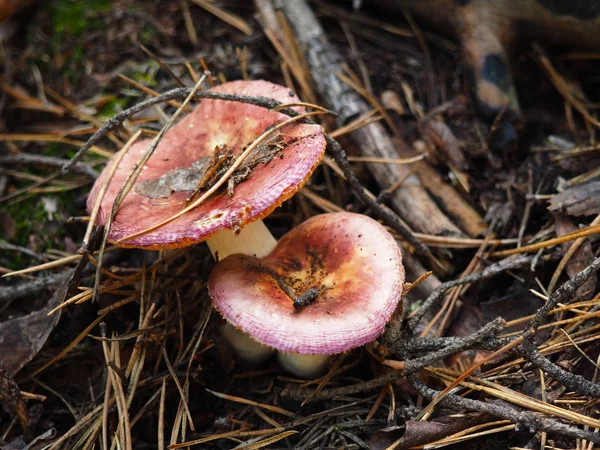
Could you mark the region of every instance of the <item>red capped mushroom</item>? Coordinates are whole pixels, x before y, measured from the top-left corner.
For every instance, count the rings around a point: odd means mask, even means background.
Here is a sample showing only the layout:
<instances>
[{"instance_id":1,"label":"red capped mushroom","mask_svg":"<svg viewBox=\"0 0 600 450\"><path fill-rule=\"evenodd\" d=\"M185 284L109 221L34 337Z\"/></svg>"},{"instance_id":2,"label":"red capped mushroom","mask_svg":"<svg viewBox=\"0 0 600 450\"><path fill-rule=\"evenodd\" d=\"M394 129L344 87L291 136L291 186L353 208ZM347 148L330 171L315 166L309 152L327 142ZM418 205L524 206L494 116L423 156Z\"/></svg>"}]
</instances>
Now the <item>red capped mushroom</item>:
<instances>
[{"instance_id":1,"label":"red capped mushroom","mask_svg":"<svg viewBox=\"0 0 600 450\"><path fill-rule=\"evenodd\" d=\"M297 192L306 182L322 158L325 148L325 138L322 128L315 124L293 123L282 128L277 135L251 152L229 180L228 188L218 191L197 207L171 222L144 234L138 234L173 216L183 209L194 192L209 187L230 167L235 158L264 131L290 118L281 113L245 103L204 99L200 105L167 132L144 167L132 191L127 195L113 220L107 239L121 246L154 249L177 248L205 241L217 260L234 253L243 253L261 257L271 253L277 242L261 220ZM146 151L151 141L147 140L134 144L119 164L102 201L97 221L98 226L106 223L117 195L142 154ZM269 97L284 103L295 103L300 100L287 88L264 81L234 81L211 89L218 92L251 96ZM240 353L260 358L268 356L272 351L245 337L232 327L225 327L225 334ZM98 178L88 198L87 207L91 210L115 160L116 154Z\"/></svg>"},{"instance_id":2,"label":"red capped mushroom","mask_svg":"<svg viewBox=\"0 0 600 450\"><path fill-rule=\"evenodd\" d=\"M243 163L239 172L233 174L233 189L223 189L192 210L175 220L150 232L128 239L127 237L148 229L182 210L200 182L209 183L222 175L221 171L265 130L288 119L286 115L256 106L233 101L203 100L199 106L167 132L145 166L132 191L126 197L113 221L108 237L110 241L119 241L120 246L150 249L160 249L182 247L206 240L212 252L220 257L239 252L261 255L269 254L276 242L262 224L254 225L251 235L248 225L266 216L292 196L303 186L319 163L325 149L325 137L320 125L295 123L284 128L280 134L269 142L261 145ZM103 198L97 221L99 225L106 223L116 196L139 158L147 149L151 141L145 140L133 145L120 163ZM285 103L299 102L298 98L287 88L264 81L235 81L213 88L218 92L251 96L270 97ZM110 161L96 182L88 198L87 206L90 211L111 166ZM222 235L223 230L232 230L236 232ZM238 233L245 227L246 238Z\"/></svg>"},{"instance_id":3,"label":"red capped mushroom","mask_svg":"<svg viewBox=\"0 0 600 450\"><path fill-rule=\"evenodd\" d=\"M366 216L352 213L332 213L313 217L286 234L268 256L261 258L240 254L234 254L220 261L210 275L208 289L215 305L225 319L260 343L280 351L280 360L286 368L299 376L312 377L322 371L328 355L344 352L372 341L382 333L387 322L400 303L404 278L401 251L394 239L378 222Z\"/></svg>"}]
</instances>

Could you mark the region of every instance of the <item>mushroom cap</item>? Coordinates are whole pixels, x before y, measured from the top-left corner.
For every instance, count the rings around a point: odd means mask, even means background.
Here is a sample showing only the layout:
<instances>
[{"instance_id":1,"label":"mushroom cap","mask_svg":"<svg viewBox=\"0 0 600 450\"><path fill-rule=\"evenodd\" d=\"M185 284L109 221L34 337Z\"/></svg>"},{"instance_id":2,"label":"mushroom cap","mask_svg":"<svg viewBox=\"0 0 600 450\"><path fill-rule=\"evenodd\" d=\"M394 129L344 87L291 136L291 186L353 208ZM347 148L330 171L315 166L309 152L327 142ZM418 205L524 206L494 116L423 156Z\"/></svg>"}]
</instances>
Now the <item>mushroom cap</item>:
<instances>
[{"instance_id":1,"label":"mushroom cap","mask_svg":"<svg viewBox=\"0 0 600 450\"><path fill-rule=\"evenodd\" d=\"M221 189L193 210L173 221L151 232L120 243L123 247L137 247L151 249L180 247L203 241L221 229L236 229L268 215L303 186L319 163L325 149L325 137L320 125L294 123L280 130L284 140L281 155L264 164L256 166L245 180L235 186L233 196L229 196L225 189ZM286 115L260 107L239 102L204 99L200 105L167 132L144 167L136 183L157 179L174 169L187 168L202 158L211 156L218 146L223 146L237 156L267 128L289 119ZM151 198L140 194L132 189L123 202L113 221L108 237L110 241L116 241L149 228L174 215L186 206L186 202L193 191L176 191L164 198ZM106 224L115 198L139 158L148 148L151 140L144 140L134 144L122 160L109 185L100 208L97 224ZM214 88L216 92L273 98L283 103L298 102L298 98L288 88L264 81L233 81ZM107 165L95 183L87 201L87 207L90 212L116 155Z\"/></svg>"},{"instance_id":2,"label":"mushroom cap","mask_svg":"<svg viewBox=\"0 0 600 450\"><path fill-rule=\"evenodd\" d=\"M400 303L405 274L400 249L392 236L376 221L364 215L343 212L314 216L284 235L273 252L263 259L241 254L231 255L218 263L210 274L208 289L215 305L225 319L261 343L282 351L305 354L332 354L346 351L372 341L382 333L387 322ZM314 287L322 289L314 302L300 309L295 309L291 298L283 289L277 277L293 288L297 296Z\"/></svg>"}]
</instances>

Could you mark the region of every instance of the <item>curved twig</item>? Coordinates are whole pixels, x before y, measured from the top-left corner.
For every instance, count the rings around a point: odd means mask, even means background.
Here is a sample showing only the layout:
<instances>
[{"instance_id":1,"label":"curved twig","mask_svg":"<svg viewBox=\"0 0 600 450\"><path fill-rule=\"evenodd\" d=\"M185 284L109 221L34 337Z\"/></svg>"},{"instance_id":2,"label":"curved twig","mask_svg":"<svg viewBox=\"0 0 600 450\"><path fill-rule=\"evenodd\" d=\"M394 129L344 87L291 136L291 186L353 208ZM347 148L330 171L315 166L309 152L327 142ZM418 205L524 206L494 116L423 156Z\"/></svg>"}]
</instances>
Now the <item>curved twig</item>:
<instances>
[{"instance_id":1,"label":"curved twig","mask_svg":"<svg viewBox=\"0 0 600 450\"><path fill-rule=\"evenodd\" d=\"M532 431L543 431L549 433L553 433L578 439L584 439L596 443L600 443L600 435L594 432L580 429L543 416L535 413L517 410L517 409L499 404L489 403L462 397L454 394L447 394L444 398L440 400L439 404L454 410L468 410L477 411L510 420L515 423ZM426 386L416 375L412 375L407 378L412 385L424 397L431 400L438 396L441 392Z\"/></svg>"},{"instance_id":2,"label":"curved twig","mask_svg":"<svg viewBox=\"0 0 600 450\"><path fill-rule=\"evenodd\" d=\"M429 248L416 238L402 223L394 212L369 197L364 188L360 183L349 164L345 152L338 142L327 136L327 145L328 149L342 170L348 182L359 199L366 207L370 208L377 217L381 219L413 246L418 253L425 256L429 255ZM90 137L86 143L62 169L63 174L69 172L87 151L101 139L111 132L117 130L126 120L140 112L154 105L168 101L185 99L192 92L192 88L176 88L158 96L143 101L117 114L106 122L99 130ZM247 96L235 94L228 94L210 91L200 91L195 93L194 98L241 102L277 111L291 117L296 117L300 114L295 110L289 107L281 108L284 104L271 98L259 96ZM309 119L304 119L300 122L312 123Z\"/></svg>"},{"instance_id":3,"label":"curved twig","mask_svg":"<svg viewBox=\"0 0 600 450\"><path fill-rule=\"evenodd\" d=\"M579 375L566 371L550 361L539 352L534 340L537 330L548 313L560 303L564 303L574 295L581 285L592 275L600 269L600 257L594 260L590 265L580 272L571 280L566 282L555 291L552 294L536 314L529 324L523 336L523 341L522 346L525 358L535 366L546 372L570 390L574 391L582 395L600 398L600 384L590 381Z\"/></svg>"},{"instance_id":4,"label":"curved twig","mask_svg":"<svg viewBox=\"0 0 600 450\"><path fill-rule=\"evenodd\" d=\"M450 281L443 283L434 290L424 302L409 321L408 326L410 330L414 330L430 308L434 306L442 297L446 291L456 286L462 285L488 279L503 272L510 270L527 266L533 258L533 256L523 255L505 259L489 266L479 273L468 275L460 279Z\"/></svg>"}]
</instances>

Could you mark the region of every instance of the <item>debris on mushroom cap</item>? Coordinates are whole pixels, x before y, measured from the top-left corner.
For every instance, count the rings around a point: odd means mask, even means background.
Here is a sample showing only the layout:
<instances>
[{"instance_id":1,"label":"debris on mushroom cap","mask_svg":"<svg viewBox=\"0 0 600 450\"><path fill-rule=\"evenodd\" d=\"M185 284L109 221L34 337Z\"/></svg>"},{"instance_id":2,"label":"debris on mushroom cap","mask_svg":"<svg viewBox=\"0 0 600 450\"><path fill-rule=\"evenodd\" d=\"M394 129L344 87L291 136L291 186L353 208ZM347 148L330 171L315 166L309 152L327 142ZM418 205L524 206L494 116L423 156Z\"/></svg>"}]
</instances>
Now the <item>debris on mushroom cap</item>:
<instances>
[{"instance_id":1,"label":"debris on mushroom cap","mask_svg":"<svg viewBox=\"0 0 600 450\"><path fill-rule=\"evenodd\" d=\"M216 150L235 158L266 129L288 119L286 115L256 106L233 101L203 100L198 107L167 132L142 171L133 190L127 195L114 219L108 240L115 241L147 229L172 216L184 208L202 172ZM248 223L266 216L303 186L319 163L325 148L325 138L320 125L294 123L282 129L279 136L262 146L272 146L275 157L265 164L260 161L246 170L245 178L235 186L233 196L223 188L194 209L176 220L148 233L120 243L126 247L138 247L151 249L179 247L203 241L222 229L237 229ZM139 158L147 149L151 141L146 139L133 145L120 164L105 194L97 220L98 225L106 223L116 196ZM297 102L298 98L287 88L264 81L235 81L213 88L217 92L273 98L283 103ZM110 169L110 161L92 188L87 202L88 212L92 208L101 186Z\"/></svg>"},{"instance_id":2,"label":"debris on mushroom cap","mask_svg":"<svg viewBox=\"0 0 600 450\"><path fill-rule=\"evenodd\" d=\"M210 276L208 288L215 306L228 321L261 343L283 351L304 354L329 354L342 352L371 342L383 332L386 323L397 307L401 307L400 301L404 279L401 251L394 239L378 222L364 215L343 212L319 215L308 220L285 235L271 254L261 259L246 255L234 254L217 263ZM292 296L299 297L312 289L319 291L303 305L296 308Z\"/></svg>"}]
</instances>

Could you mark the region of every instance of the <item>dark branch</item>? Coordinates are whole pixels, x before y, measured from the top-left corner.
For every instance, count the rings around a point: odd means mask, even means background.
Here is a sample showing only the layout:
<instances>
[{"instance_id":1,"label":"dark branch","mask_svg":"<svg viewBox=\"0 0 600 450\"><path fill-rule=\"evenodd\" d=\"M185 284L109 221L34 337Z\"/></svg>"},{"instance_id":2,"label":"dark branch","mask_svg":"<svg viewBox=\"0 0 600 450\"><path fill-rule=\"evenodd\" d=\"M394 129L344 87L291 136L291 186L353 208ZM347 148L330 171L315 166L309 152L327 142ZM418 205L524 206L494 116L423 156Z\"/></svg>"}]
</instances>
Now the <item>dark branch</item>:
<instances>
[{"instance_id":1,"label":"dark branch","mask_svg":"<svg viewBox=\"0 0 600 450\"><path fill-rule=\"evenodd\" d=\"M427 356L405 361L405 371L390 371L374 379L348 386L326 389L317 394L314 398L316 400L324 400L346 395L350 395L375 389L390 383L408 374L417 373L425 367L433 364L437 361L457 352L464 351L472 348L482 341L500 332L504 327L504 322L501 318L497 318L486 325L474 333L458 340L454 338L447 338L451 344ZM298 399L304 400L312 395L312 390L307 390L299 388L285 390L282 395Z\"/></svg>"},{"instance_id":2,"label":"dark branch","mask_svg":"<svg viewBox=\"0 0 600 450\"><path fill-rule=\"evenodd\" d=\"M425 256L430 256L429 249L410 232L399 219L395 213L385 206L370 197L356 176L349 163L345 152L339 143L330 137L327 137L327 149L343 172L346 179L355 194L364 205L372 210L374 214L392 228L410 244L411 244L420 255Z\"/></svg>"},{"instance_id":3,"label":"dark branch","mask_svg":"<svg viewBox=\"0 0 600 450\"><path fill-rule=\"evenodd\" d=\"M521 411L514 408L498 404L484 402L462 397L452 394L448 394L438 403L454 411L461 410L466 410L477 411L510 420L515 423L532 431L530 432L540 431L567 436L577 439L584 439L596 443L600 443L600 434L591 431L583 430L564 424L556 420L547 418L539 414L525 411ZM441 392L428 387L415 375L408 376L409 381L422 396L430 400L434 400Z\"/></svg>"},{"instance_id":4,"label":"dark branch","mask_svg":"<svg viewBox=\"0 0 600 450\"><path fill-rule=\"evenodd\" d=\"M538 311L534 317L530 322L524 334L524 338L522 346L526 357L533 365L546 372L570 390L574 391L582 395L600 398L600 383L591 382L579 375L566 371L550 361L540 353L534 341L537 330L548 313L557 306L558 303L567 303L574 295L579 288L595 273L600 269L600 258L596 258L592 264L580 272L571 280L566 282L556 290Z\"/></svg>"},{"instance_id":5,"label":"dark branch","mask_svg":"<svg viewBox=\"0 0 600 450\"><path fill-rule=\"evenodd\" d=\"M48 156L23 153L13 155L0 156L0 165L5 164L34 164L52 167L63 167L71 162L65 159ZM78 163L71 166L74 172L80 173L86 175L95 180L100 174L86 164L82 163Z\"/></svg>"},{"instance_id":6,"label":"dark branch","mask_svg":"<svg viewBox=\"0 0 600 450\"><path fill-rule=\"evenodd\" d=\"M89 149L103 138L109 133L118 130L124 122L144 110L152 106L172 100L183 100L189 96L193 88L176 88L158 96L150 98L135 105L117 114L109 120L89 138L85 145L81 147L69 162L62 167L63 174L72 170L74 166ZM200 91L196 93L195 98L231 101L241 102L258 106L268 109L274 109L283 104L273 99L259 96L253 97L234 94L229 94L210 91ZM295 117L300 114L292 108L283 108L278 111L291 117Z\"/></svg>"},{"instance_id":7,"label":"dark branch","mask_svg":"<svg viewBox=\"0 0 600 450\"><path fill-rule=\"evenodd\" d=\"M426 299L408 323L410 330L414 330L430 308L434 306L442 297L446 291L456 286L462 285L488 279L494 276L507 271L527 266L533 258L533 256L527 255L518 255L520 256L510 257L489 266L480 272L465 276L461 279L454 280L443 283Z\"/></svg>"},{"instance_id":8,"label":"dark branch","mask_svg":"<svg viewBox=\"0 0 600 450\"><path fill-rule=\"evenodd\" d=\"M372 210L374 214L391 227L409 243L415 248L418 253L425 256L429 255L429 249L413 235L402 223L396 214L370 197L355 175L348 162L347 157L342 147L334 139L327 137L328 150L339 165L354 192L364 205ZM192 88L177 88L160 95L141 102L117 114L112 118L95 133L68 163L63 166L63 173L70 171L73 167L90 148L109 133L116 130L127 120L147 108L162 102L185 99L191 92ZM201 91L196 93L195 98L231 101L246 103L272 110L279 107L283 104L271 98L258 96L254 97L208 91ZM276 110L291 117L295 117L300 114L292 108L281 108ZM302 123L313 123L308 119L302 119Z\"/></svg>"},{"instance_id":9,"label":"dark branch","mask_svg":"<svg viewBox=\"0 0 600 450\"><path fill-rule=\"evenodd\" d=\"M496 318L475 332L468 336L466 336L459 340L450 341L450 344L423 357L407 360L405 363L405 372L408 374L416 373L425 367L431 365L440 360L450 355L471 349L479 343L488 338L497 334L505 328L505 321L501 318Z\"/></svg>"}]
</instances>

